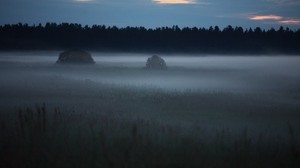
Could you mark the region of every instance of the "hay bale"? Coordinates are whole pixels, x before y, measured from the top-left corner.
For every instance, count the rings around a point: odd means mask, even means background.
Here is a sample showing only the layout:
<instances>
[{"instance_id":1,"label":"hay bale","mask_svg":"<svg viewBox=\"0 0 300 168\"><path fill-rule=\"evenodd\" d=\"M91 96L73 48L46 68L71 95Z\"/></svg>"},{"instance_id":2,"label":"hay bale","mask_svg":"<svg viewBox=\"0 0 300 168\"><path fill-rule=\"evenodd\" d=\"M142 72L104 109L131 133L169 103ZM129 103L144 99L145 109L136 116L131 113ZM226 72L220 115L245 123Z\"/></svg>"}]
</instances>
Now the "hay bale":
<instances>
[{"instance_id":1,"label":"hay bale","mask_svg":"<svg viewBox=\"0 0 300 168\"><path fill-rule=\"evenodd\" d=\"M150 57L147 60L146 65L146 69L167 69L167 66L165 60L160 57L156 55L154 55Z\"/></svg>"},{"instance_id":2,"label":"hay bale","mask_svg":"<svg viewBox=\"0 0 300 168\"><path fill-rule=\"evenodd\" d=\"M63 63L67 63L84 64L94 64L95 62L92 57L91 54L85 51L81 50L68 50L59 54L59 56L58 60L55 62L60 64Z\"/></svg>"}]
</instances>

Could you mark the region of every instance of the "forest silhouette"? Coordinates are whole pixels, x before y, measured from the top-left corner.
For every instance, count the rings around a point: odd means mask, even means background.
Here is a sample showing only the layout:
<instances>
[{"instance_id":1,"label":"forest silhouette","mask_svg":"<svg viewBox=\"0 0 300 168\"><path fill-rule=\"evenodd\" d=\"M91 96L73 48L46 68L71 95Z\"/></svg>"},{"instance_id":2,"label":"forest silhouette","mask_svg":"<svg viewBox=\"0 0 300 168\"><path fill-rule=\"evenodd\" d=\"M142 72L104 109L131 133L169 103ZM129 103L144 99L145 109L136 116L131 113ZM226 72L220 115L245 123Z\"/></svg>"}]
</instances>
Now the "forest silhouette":
<instances>
[{"instance_id":1,"label":"forest silhouette","mask_svg":"<svg viewBox=\"0 0 300 168\"><path fill-rule=\"evenodd\" d=\"M177 53L192 53L215 54L300 54L300 29L296 30L292 30L288 28L281 27L276 30L273 28L266 30L260 28L260 27L245 29L241 27L234 27L230 25L222 29L217 26L207 28L189 27L179 28L178 26L153 28L137 27L126 27L120 28L115 26L95 25L90 26L73 23L51 23L32 25L20 23L16 24L8 24L0 26L0 50L4 51L19 50L57 50L75 48L98 51L111 52L109 51L126 52L154 52Z\"/></svg>"}]
</instances>

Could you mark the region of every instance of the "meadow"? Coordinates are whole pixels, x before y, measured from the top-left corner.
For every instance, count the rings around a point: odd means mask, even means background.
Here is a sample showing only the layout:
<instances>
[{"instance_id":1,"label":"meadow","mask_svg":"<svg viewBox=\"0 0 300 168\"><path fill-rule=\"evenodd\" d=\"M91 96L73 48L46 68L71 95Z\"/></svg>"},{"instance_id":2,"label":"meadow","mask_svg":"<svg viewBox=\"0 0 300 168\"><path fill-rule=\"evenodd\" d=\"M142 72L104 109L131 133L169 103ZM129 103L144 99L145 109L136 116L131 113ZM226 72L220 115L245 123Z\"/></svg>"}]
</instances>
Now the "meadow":
<instances>
[{"instance_id":1,"label":"meadow","mask_svg":"<svg viewBox=\"0 0 300 168\"><path fill-rule=\"evenodd\" d=\"M300 167L300 78L299 57L278 56L274 57L257 56L253 57L189 56L163 55L168 65L168 71L151 71L143 69L147 54L112 54L94 53L96 65L57 65L55 53L0 53L0 108L0 167L117 167L273 167Z\"/></svg>"}]
</instances>

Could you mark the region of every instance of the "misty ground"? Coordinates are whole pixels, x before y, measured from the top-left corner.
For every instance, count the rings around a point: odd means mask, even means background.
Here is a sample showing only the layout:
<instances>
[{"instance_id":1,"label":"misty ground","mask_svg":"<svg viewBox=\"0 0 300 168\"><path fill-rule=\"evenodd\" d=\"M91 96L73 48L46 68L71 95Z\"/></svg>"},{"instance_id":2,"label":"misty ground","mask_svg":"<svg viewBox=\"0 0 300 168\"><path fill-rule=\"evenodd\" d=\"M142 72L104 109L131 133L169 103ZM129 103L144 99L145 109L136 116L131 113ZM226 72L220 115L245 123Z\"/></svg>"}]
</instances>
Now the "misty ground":
<instances>
[{"instance_id":1,"label":"misty ground","mask_svg":"<svg viewBox=\"0 0 300 168\"><path fill-rule=\"evenodd\" d=\"M251 126L283 127L288 123L292 124L300 119L299 105L300 95L300 57L278 56L274 57L258 56L231 56L203 56L199 57L183 55L162 55L168 66L168 70L162 71L143 70L148 54L129 54L93 53L96 65L56 65L57 55L55 52L36 52L34 53L1 53L0 57L1 71L0 85L1 93L0 102L1 110L7 110L44 103L51 108L58 107L84 112L92 112L103 111L103 103L108 103L106 108L135 116L152 118L164 121L165 117L181 122L198 122L216 126L220 124L224 127L244 127ZM183 104L172 113L170 109L179 105L171 100L161 100L147 95L156 93L182 100ZM167 107L163 107L142 98L144 97L157 101ZM118 93L121 98L116 100L110 100L114 92ZM258 121L259 116L263 116L265 120ZM116 109L114 104L118 104L120 109ZM134 93L136 98L129 95ZM267 123L274 120L275 123Z\"/></svg>"},{"instance_id":2,"label":"misty ground","mask_svg":"<svg viewBox=\"0 0 300 168\"><path fill-rule=\"evenodd\" d=\"M111 114L124 120L133 120L140 119L167 125L177 128L186 134L192 136L198 129L207 136L214 135L217 130L225 130L236 136L247 130L249 136L254 138L260 135L285 138L289 136L288 130L291 126L299 139L300 128L299 124L300 118L300 57L294 56L218 56L206 55L202 56L180 55L161 55L166 61L168 69L162 71L144 69L145 63L149 55L145 54L111 53L92 53L96 63L95 65L61 65L55 64L59 52L35 52L33 53L0 53L0 98L1 116L16 112L19 109L45 104L48 110L58 108L66 113L97 114L109 115Z\"/></svg>"}]
</instances>

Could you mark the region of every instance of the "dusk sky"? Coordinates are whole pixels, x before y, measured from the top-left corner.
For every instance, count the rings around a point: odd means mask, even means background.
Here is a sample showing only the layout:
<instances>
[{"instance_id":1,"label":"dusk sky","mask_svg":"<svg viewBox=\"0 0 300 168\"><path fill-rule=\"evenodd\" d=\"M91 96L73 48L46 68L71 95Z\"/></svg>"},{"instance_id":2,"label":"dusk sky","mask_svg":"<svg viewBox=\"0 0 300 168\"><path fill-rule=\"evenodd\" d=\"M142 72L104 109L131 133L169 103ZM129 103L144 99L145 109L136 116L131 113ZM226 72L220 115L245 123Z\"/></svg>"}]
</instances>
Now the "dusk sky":
<instances>
[{"instance_id":1,"label":"dusk sky","mask_svg":"<svg viewBox=\"0 0 300 168\"><path fill-rule=\"evenodd\" d=\"M258 26L267 29L272 27L277 28L280 26L288 27L294 29L300 29L300 0L0 0L0 25L22 22L20 23L36 24L50 22L60 23L65 22L79 23L83 25L91 25L95 24L111 26L115 25L119 27L132 26L143 26L149 28L178 25L180 27L206 27L218 25L222 28L228 25L237 26L241 26L245 28L254 28Z\"/></svg>"}]
</instances>

